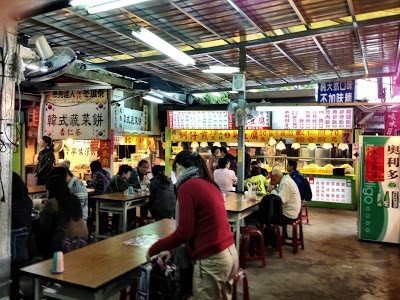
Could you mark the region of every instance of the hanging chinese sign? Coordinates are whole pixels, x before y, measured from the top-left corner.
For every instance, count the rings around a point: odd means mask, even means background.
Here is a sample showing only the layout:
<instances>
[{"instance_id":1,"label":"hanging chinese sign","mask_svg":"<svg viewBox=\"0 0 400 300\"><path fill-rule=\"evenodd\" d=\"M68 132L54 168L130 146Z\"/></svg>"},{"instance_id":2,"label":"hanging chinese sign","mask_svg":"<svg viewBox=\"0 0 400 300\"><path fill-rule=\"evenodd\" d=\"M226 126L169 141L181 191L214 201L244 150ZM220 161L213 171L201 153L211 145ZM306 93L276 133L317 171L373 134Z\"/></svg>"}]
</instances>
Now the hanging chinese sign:
<instances>
[{"instance_id":1,"label":"hanging chinese sign","mask_svg":"<svg viewBox=\"0 0 400 300\"><path fill-rule=\"evenodd\" d=\"M124 107L120 105L112 105L111 108L111 129L115 131L115 132L122 133L123 131L124 110Z\"/></svg>"},{"instance_id":2,"label":"hanging chinese sign","mask_svg":"<svg viewBox=\"0 0 400 300\"><path fill-rule=\"evenodd\" d=\"M46 93L46 101L49 102L77 103L83 102L106 103L108 102L108 95L107 90L68 90L66 91L54 91Z\"/></svg>"},{"instance_id":3,"label":"hanging chinese sign","mask_svg":"<svg viewBox=\"0 0 400 300\"><path fill-rule=\"evenodd\" d=\"M399 136L400 134L400 112L390 112L385 114L385 129L384 134L388 136Z\"/></svg>"},{"instance_id":4,"label":"hanging chinese sign","mask_svg":"<svg viewBox=\"0 0 400 300\"><path fill-rule=\"evenodd\" d=\"M384 181L384 177L385 159L384 150L385 150L383 146L366 146L365 151L365 181L369 182L373 182Z\"/></svg>"},{"instance_id":5,"label":"hanging chinese sign","mask_svg":"<svg viewBox=\"0 0 400 300\"><path fill-rule=\"evenodd\" d=\"M288 110L280 111L272 111L272 128L275 129L353 129L353 108L335 108L317 111L317 110L302 111L297 111L288 107Z\"/></svg>"},{"instance_id":6,"label":"hanging chinese sign","mask_svg":"<svg viewBox=\"0 0 400 300\"><path fill-rule=\"evenodd\" d=\"M318 103L337 103L354 102L355 92L354 87L355 89L355 80L350 80L348 81L341 81L322 83L318 83Z\"/></svg>"},{"instance_id":7,"label":"hanging chinese sign","mask_svg":"<svg viewBox=\"0 0 400 300\"><path fill-rule=\"evenodd\" d=\"M110 159L112 151L111 150L111 140L101 140L99 146L98 153L102 167L109 168L110 166Z\"/></svg>"},{"instance_id":8,"label":"hanging chinese sign","mask_svg":"<svg viewBox=\"0 0 400 300\"><path fill-rule=\"evenodd\" d=\"M77 139L81 140L98 139L104 140L109 138L109 119L108 104L107 102L93 103L73 103L51 102L45 101L44 106L44 118L43 120L44 134L53 138L54 139Z\"/></svg>"},{"instance_id":9,"label":"hanging chinese sign","mask_svg":"<svg viewBox=\"0 0 400 300\"><path fill-rule=\"evenodd\" d=\"M145 122L144 121L143 112L141 111L125 108L123 110L123 128L124 132L129 131L143 131Z\"/></svg>"},{"instance_id":10,"label":"hanging chinese sign","mask_svg":"<svg viewBox=\"0 0 400 300\"><path fill-rule=\"evenodd\" d=\"M319 143L351 143L352 139L352 130L245 130L245 142L257 142L266 143L270 137L286 139L292 138L294 142L305 143L312 143L310 142ZM205 141L238 142L238 130L175 130L171 130L171 141L178 142Z\"/></svg>"}]
</instances>

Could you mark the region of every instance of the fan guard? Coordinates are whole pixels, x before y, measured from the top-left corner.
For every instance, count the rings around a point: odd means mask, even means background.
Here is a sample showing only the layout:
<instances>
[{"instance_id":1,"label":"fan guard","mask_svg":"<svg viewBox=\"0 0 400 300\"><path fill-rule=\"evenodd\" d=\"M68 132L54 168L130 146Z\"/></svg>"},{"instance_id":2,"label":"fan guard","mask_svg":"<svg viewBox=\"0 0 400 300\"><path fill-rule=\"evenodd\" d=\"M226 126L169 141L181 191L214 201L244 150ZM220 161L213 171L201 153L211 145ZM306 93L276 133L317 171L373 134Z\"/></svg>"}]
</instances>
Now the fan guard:
<instances>
[{"instance_id":1,"label":"fan guard","mask_svg":"<svg viewBox=\"0 0 400 300\"><path fill-rule=\"evenodd\" d=\"M24 74L26 81L36 82L48 80L52 79L61 75L73 66L77 62L77 57L75 53L71 48L67 47L56 47L52 49L54 54L50 57L44 60L40 60L28 63L31 65L34 65L38 68L35 70L25 70Z\"/></svg>"}]
</instances>

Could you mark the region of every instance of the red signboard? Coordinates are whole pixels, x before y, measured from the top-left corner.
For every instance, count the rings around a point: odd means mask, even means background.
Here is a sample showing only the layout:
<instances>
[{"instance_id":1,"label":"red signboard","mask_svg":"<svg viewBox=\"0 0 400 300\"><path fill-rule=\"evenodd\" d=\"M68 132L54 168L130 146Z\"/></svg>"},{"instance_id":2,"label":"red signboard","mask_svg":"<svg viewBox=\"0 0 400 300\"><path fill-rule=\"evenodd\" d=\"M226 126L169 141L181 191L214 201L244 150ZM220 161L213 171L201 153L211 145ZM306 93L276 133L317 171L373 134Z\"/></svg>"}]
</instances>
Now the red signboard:
<instances>
[{"instance_id":1,"label":"red signboard","mask_svg":"<svg viewBox=\"0 0 400 300\"><path fill-rule=\"evenodd\" d=\"M383 135L390 136L399 136L400 134L400 112L387 112L385 116L385 134Z\"/></svg>"},{"instance_id":2,"label":"red signboard","mask_svg":"<svg viewBox=\"0 0 400 300\"><path fill-rule=\"evenodd\" d=\"M385 155L383 146L367 146L365 150L365 182L381 182L385 180L384 172L385 166Z\"/></svg>"}]
</instances>

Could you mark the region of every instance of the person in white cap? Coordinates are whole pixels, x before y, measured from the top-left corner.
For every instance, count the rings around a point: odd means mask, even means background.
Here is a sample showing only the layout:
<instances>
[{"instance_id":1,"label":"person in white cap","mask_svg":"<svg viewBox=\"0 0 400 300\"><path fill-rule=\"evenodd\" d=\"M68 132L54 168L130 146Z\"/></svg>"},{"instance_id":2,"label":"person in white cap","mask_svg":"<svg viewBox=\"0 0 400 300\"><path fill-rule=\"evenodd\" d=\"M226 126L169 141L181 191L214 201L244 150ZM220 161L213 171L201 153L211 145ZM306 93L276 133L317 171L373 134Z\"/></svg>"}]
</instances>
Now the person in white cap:
<instances>
[{"instance_id":1,"label":"person in white cap","mask_svg":"<svg viewBox=\"0 0 400 300\"><path fill-rule=\"evenodd\" d=\"M299 190L294 180L288 175L290 174L284 175L279 168L274 168L271 172L271 180L270 184L267 189L267 191L279 196L282 200L282 211L285 223L289 223L293 221L297 220L301 207L301 198Z\"/></svg>"}]
</instances>

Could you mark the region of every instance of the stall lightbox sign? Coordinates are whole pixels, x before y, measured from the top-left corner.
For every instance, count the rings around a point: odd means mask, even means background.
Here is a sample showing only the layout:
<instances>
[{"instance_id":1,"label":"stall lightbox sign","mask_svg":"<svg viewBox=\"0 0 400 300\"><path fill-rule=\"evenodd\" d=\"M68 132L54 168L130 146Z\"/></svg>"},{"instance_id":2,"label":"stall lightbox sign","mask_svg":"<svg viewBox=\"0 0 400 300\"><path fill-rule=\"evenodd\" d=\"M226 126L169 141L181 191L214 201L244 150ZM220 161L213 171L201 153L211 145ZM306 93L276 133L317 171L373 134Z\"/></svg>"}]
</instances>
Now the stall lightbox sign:
<instances>
[{"instance_id":1,"label":"stall lightbox sign","mask_svg":"<svg viewBox=\"0 0 400 300\"><path fill-rule=\"evenodd\" d=\"M324 110L297 111L288 107L288 110L278 111L272 111L272 129L276 130L277 129L353 129L353 108L331 108Z\"/></svg>"},{"instance_id":2,"label":"stall lightbox sign","mask_svg":"<svg viewBox=\"0 0 400 300\"><path fill-rule=\"evenodd\" d=\"M352 199L351 194L351 179L342 179L326 178L322 178L314 177L310 182L311 189L313 194L313 200L324 202L343 203L347 204L351 204Z\"/></svg>"},{"instance_id":3,"label":"stall lightbox sign","mask_svg":"<svg viewBox=\"0 0 400 300\"><path fill-rule=\"evenodd\" d=\"M271 137L287 139L292 139L296 142L303 143L308 143L312 142L317 143L339 143L343 142L348 143L352 140L352 130L245 130L245 142L257 142L266 143L269 139ZM171 140L175 142L207 141L238 142L238 130L177 130L171 130Z\"/></svg>"},{"instance_id":4,"label":"stall lightbox sign","mask_svg":"<svg viewBox=\"0 0 400 300\"><path fill-rule=\"evenodd\" d=\"M347 81L339 81L323 83L318 83L318 103L343 103L354 102L355 92L355 80L349 80Z\"/></svg>"},{"instance_id":5,"label":"stall lightbox sign","mask_svg":"<svg viewBox=\"0 0 400 300\"><path fill-rule=\"evenodd\" d=\"M107 102L91 103L64 103L60 102L54 103L46 101L44 103L44 117L43 122L44 134L53 138L54 139L72 139L77 140L100 139L104 140L109 138L109 117L108 104Z\"/></svg>"},{"instance_id":6,"label":"stall lightbox sign","mask_svg":"<svg viewBox=\"0 0 400 300\"><path fill-rule=\"evenodd\" d=\"M214 129L218 130L225 129L232 129L235 127L234 120L234 115L230 114L226 111L168 111L168 127L171 129ZM246 121L245 126L248 129L270 129L270 112L258 112L257 116L251 119Z\"/></svg>"},{"instance_id":7,"label":"stall lightbox sign","mask_svg":"<svg viewBox=\"0 0 400 300\"><path fill-rule=\"evenodd\" d=\"M385 130L384 132L386 136L400 136L400 112L398 111L394 112L392 112L386 113L385 118Z\"/></svg>"}]
</instances>

